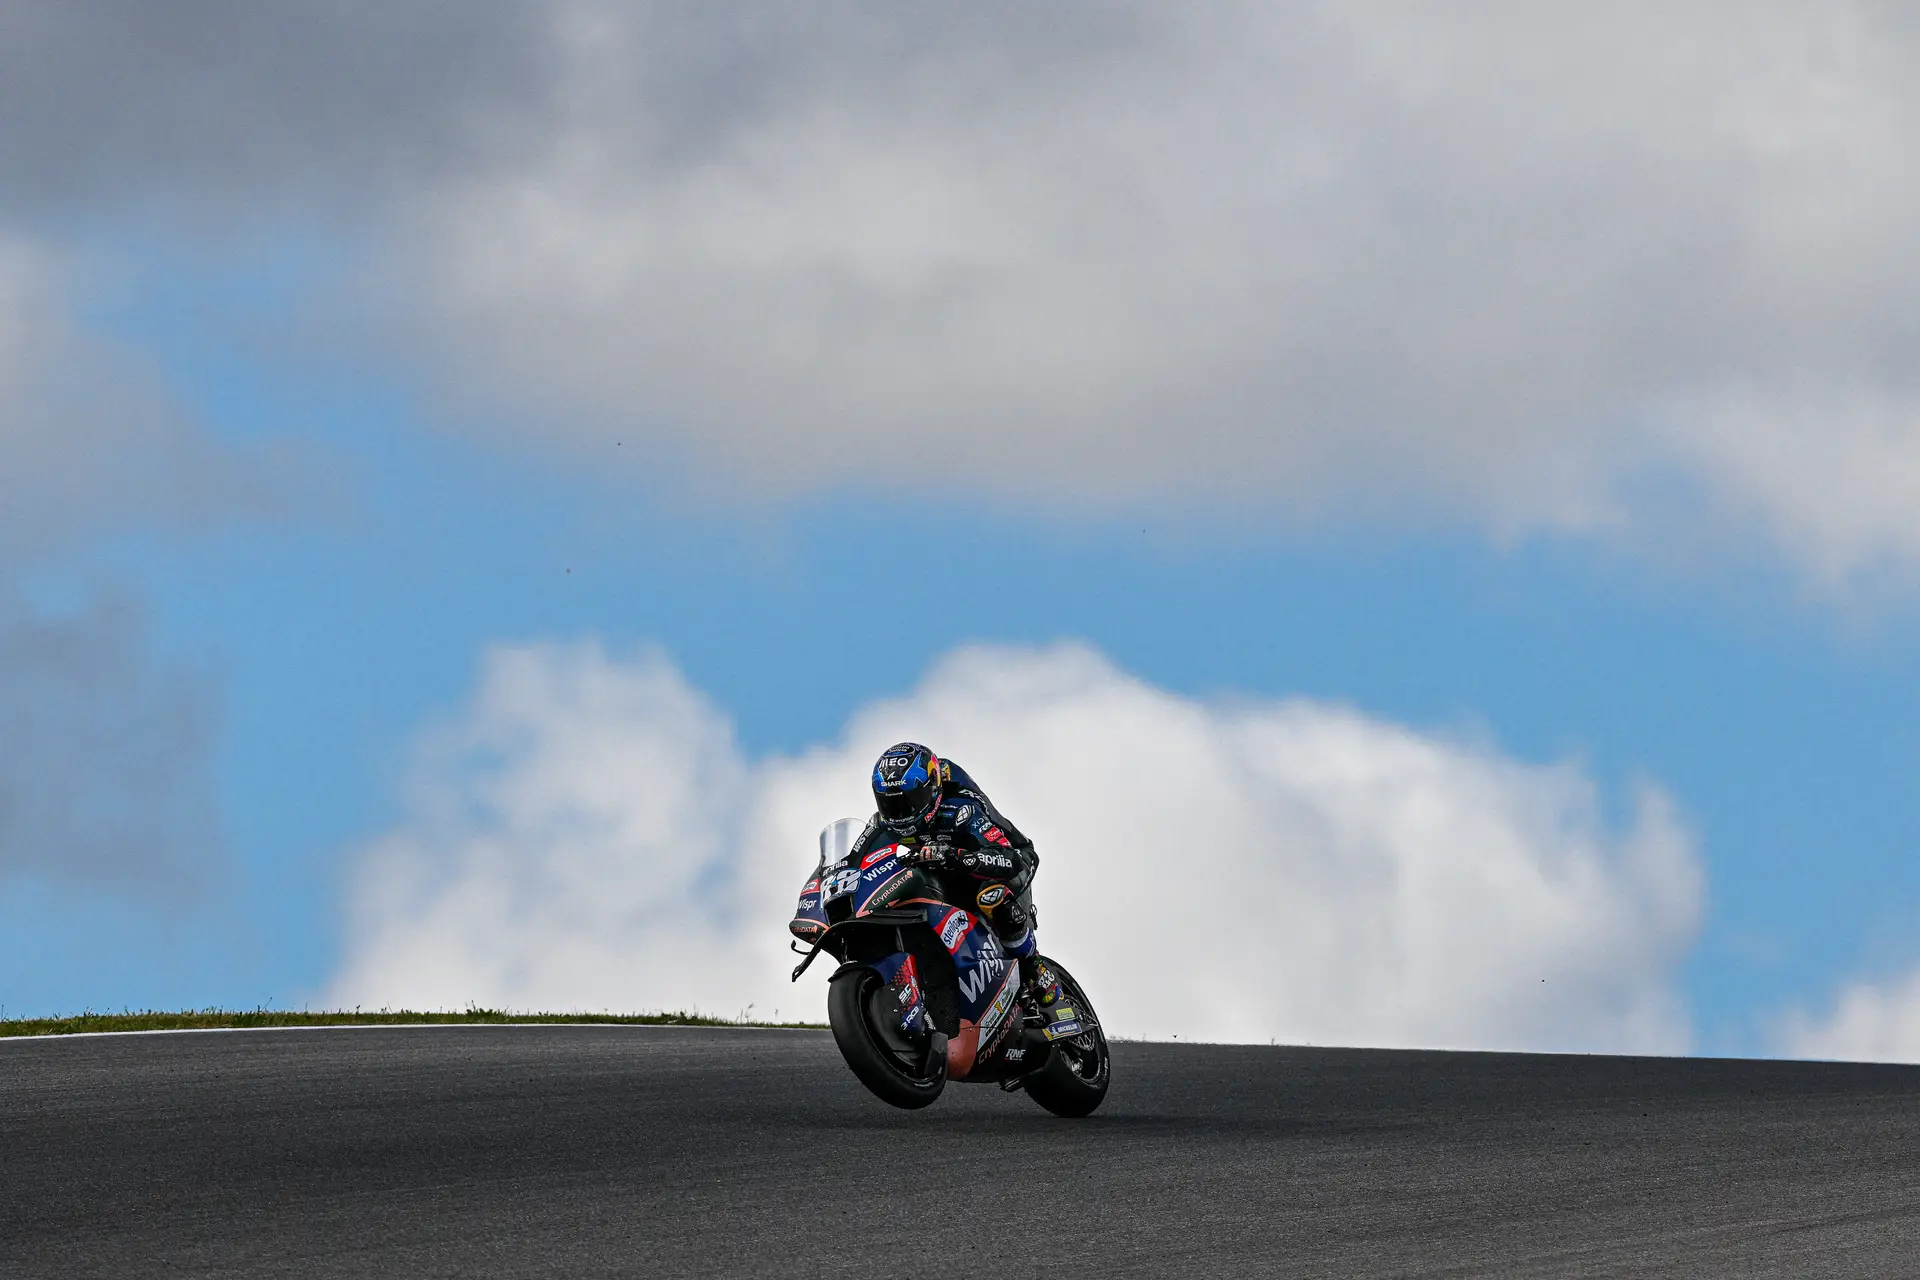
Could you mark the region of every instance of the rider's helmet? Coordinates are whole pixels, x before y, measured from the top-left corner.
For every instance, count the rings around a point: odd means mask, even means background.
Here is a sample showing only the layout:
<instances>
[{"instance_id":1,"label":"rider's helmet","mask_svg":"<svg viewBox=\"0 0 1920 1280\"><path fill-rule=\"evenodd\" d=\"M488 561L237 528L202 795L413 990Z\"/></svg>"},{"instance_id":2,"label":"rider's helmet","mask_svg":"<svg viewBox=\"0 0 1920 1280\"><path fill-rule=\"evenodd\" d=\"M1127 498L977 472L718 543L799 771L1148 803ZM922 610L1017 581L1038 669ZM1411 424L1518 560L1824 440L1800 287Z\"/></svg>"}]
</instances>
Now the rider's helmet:
<instances>
[{"instance_id":1,"label":"rider's helmet","mask_svg":"<svg viewBox=\"0 0 1920 1280\"><path fill-rule=\"evenodd\" d=\"M897 833L912 833L931 819L942 800L941 762L925 745L903 741L888 748L878 759L873 772L872 783L879 819L884 826Z\"/></svg>"}]
</instances>

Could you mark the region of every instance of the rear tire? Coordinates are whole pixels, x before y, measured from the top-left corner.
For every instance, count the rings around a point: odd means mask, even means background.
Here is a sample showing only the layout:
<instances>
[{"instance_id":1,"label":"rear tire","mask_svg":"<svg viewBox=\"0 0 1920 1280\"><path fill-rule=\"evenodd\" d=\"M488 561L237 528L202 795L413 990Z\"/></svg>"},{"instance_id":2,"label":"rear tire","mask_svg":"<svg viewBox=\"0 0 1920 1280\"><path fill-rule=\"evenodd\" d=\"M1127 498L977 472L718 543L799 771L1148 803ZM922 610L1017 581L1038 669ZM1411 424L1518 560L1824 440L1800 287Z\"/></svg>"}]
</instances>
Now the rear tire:
<instances>
[{"instance_id":1,"label":"rear tire","mask_svg":"<svg viewBox=\"0 0 1920 1280\"><path fill-rule=\"evenodd\" d=\"M938 1050L925 1065L915 1059L926 1051L927 1040L915 1045L899 1034L887 1035L892 1028L877 1024L881 1018L895 1016L888 1001L888 1008L876 1008L887 989L876 970L862 966L845 970L831 978L828 994L829 1020L837 1046L852 1071L878 1098L901 1109L924 1109L939 1097L947 1080L944 1047L936 1038L931 1047Z\"/></svg>"},{"instance_id":2,"label":"rear tire","mask_svg":"<svg viewBox=\"0 0 1920 1280\"><path fill-rule=\"evenodd\" d=\"M1080 986L1060 964L1045 957L1037 957L1049 967L1077 1015L1096 1024L1083 1034L1055 1042L1048 1063L1026 1081L1024 1089L1038 1104L1059 1117L1077 1118L1089 1115L1102 1103L1111 1079L1109 1050L1096 1014Z\"/></svg>"}]
</instances>

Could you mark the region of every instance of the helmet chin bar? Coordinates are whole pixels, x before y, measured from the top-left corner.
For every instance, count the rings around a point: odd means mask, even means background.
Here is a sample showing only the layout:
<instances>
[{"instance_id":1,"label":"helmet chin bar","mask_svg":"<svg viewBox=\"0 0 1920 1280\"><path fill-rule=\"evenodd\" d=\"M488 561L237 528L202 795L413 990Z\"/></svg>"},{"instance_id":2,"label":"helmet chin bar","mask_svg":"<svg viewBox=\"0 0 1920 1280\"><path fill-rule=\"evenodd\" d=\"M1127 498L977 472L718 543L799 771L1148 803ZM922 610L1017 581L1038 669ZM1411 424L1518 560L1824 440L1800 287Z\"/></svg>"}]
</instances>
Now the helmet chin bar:
<instances>
[{"instance_id":1,"label":"helmet chin bar","mask_svg":"<svg viewBox=\"0 0 1920 1280\"><path fill-rule=\"evenodd\" d=\"M882 826L896 833L905 832L927 824L937 812L944 798L942 793L936 790L926 808L917 814L904 818L892 820L881 817L880 821Z\"/></svg>"}]
</instances>

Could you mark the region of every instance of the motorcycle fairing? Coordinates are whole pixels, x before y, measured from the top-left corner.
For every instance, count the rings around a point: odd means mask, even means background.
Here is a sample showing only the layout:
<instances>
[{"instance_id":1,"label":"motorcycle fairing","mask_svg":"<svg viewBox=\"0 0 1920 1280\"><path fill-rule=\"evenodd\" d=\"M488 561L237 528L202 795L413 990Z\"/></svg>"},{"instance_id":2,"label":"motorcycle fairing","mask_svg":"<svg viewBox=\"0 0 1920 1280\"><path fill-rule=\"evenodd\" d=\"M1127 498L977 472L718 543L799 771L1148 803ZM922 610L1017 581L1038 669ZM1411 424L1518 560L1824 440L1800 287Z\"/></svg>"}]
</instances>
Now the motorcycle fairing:
<instances>
[{"instance_id":1,"label":"motorcycle fairing","mask_svg":"<svg viewBox=\"0 0 1920 1280\"><path fill-rule=\"evenodd\" d=\"M948 1040L949 1075L962 1080L992 1060L1019 1019L1014 1017L1017 969L998 938L982 919L961 909L928 907L929 920L953 956L960 999L959 1032ZM948 933L958 934L948 942Z\"/></svg>"},{"instance_id":2,"label":"motorcycle fairing","mask_svg":"<svg viewBox=\"0 0 1920 1280\"><path fill-rule=\"evenodd\" d=\"M951 957L954 985L952 1002L942 993L936 1009L924 984L932 975L908 950L866 960L889 985L900 1010L900 1029L911 1033L948 1030L947 1058L949 1078L965 1079L986 1069L1011 1041L1010 1033L1021 1024L1016 1001L1018 966L983 917L938 897L937 886L903 858L898 845L876 850L855 862L849 852L822 866L804 888L790 930L806 942L820 937L830 926L888 908L919 911L946 957L933 950L942 972Z\"/></svg>"},{"instance_id":3,"label":"motorcycle fairing","mask_svg":"<svg viewBox=\"0 0 1920 1280\"><path fill-rule=\"evenodd\" d=\"M910 882L914 877L914 869L902 864L896 846L880 852L880 856L870 856L863 865L855 910L856 916L890 904Z\"/></svg>"},{"instance_id":4,"label":"motorcycle fairing","mask_svg":"<svg viewBox=\"0 0 1920 1280\"><path fill-rule=\"evenodd\" d=\"M866 856L855 866L850 854L841 854L833 862L824 862L802 888L789 930L802 941L811 942L825 932L829 925L886 906L906 893L915 880L915 868L901 861L899 846L889 846Z\"/></svg>"},{"instance_id":5,"label":"motorcycle fairing","mask_svg":"<svg viewBox=\"0 0 1920 1280\"><path fill-rule=\"evenodd\" d=\"M789 926L790 932L803 941L811 941L826 930L827 922L821 899L821 878L817 874L806 883L800 893L794 917Z\"/></svg>"}]
</instances>

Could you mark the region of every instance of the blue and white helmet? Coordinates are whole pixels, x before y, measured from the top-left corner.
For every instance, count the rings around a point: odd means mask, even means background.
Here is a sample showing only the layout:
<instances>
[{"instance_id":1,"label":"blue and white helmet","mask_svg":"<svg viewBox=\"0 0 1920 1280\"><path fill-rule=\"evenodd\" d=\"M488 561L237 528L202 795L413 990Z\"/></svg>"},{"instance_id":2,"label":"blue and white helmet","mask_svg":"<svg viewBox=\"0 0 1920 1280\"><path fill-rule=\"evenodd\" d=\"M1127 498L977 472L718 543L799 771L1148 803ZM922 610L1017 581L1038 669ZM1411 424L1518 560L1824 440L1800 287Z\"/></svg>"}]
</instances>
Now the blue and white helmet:
<instances>
[{"instance_id":1,"label":"blue and white helmet","mask_svg":"<svg viewBox=\"0 0 1920 1280\"><path fill-rule=\"evenodd\" d=\"M927 746L904 741L888 748L875 763L872 782L878 816L883 825L896 832L912 831L932 818L942 799L942 764Z\"/></svg>"}]
</instances>

